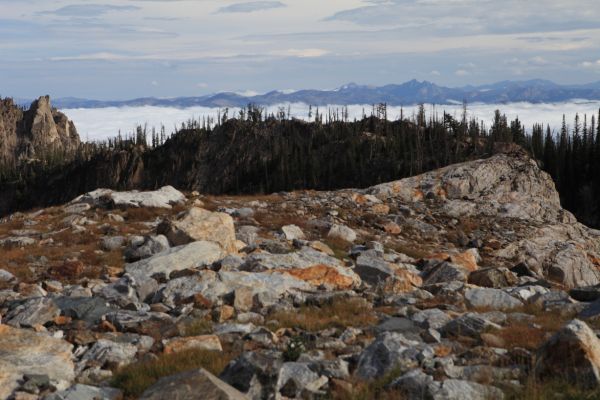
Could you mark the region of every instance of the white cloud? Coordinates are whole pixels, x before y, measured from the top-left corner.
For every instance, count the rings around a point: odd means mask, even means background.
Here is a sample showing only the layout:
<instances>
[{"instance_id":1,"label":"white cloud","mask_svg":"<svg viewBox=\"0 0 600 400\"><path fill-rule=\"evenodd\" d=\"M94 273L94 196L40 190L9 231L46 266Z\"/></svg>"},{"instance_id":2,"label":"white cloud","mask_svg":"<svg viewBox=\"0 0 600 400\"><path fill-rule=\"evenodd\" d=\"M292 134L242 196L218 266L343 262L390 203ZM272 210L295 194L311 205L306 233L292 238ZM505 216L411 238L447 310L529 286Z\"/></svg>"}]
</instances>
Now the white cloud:
<instances>
[{"instance_id":1,"label":"white cloud","mask_svg":"<svg viewBox=\"0 0 600 400\"><path fill-rule=\"evenodd\" d=\"M135 11L141 9L138 7L129 5L125 6L121 5L95 4L71 4L55 10L42 12L39 14L54 14L62 16L87 17L96 17L110 12L114 12Z\"/></svg>"},{"instance_id":2,"label":"white cloud","mask_svg":"<svg viewBox=\"0 0 600 400\"><path fill-rule=\"evenodd\" d=\"M253 2L239 3L233 4L226 6L220 8L217 12L220 13L248 13L260 11L286 7L286 5L280 1L251 1Z\"/></svg>"},{"instance_id":3,"label":"white cloud","mask_svg":"<svg viewBox=\"0 0 600 400\"><path fill-rule=\"evenodd\" d=\"M463 69L459 69L455 71L455 75L460 76L467 76L471 74L471 72L467 70Z\"/></svg>"},{"instance_id":4,"label":"white cloud","mask_svg":"<svg viewBox=\"0 0 600 400\"><path fill-rule=\"evenodd\" d=\"M321 57L325 55L329 54L329 51L323 49L313 48L308 48L306 49L288 49L282 52L276 52L273 54L303 58L308 58Z\"/></svg>"},{"instance_id":5,"label":"white cloud","mask_svg":"<svg viewBox=\"0 0 600 400\"><path fill-rule=\"evenodd\" d=\"M593 61L585 61L580 64L582 67L590 69L600 68L600 58L599 60Z\"/></svg>"},{"instance_id":6,"label":"white cloud","mask_svg":"<svg viewBox=\"0 0 600 400\"><path fill-rule=\"evenodd\" d=\"M49 60L58 62L63 61L121 61L134 59L139 57L117 54L109 52L99 52L97 53L84 54L69 56L58 56L50 57ZM143 59L143 57L139 59Z\"/></svg>"},{"instance_id":7,"label":"white cloud","mask_svg":"<svg viewBox=\"0 0 600 400\"><path fill-rule=\"evenodd\" d=\"M530 58L530 62L534 64L541 65L546 65L550 63L550 61L549 61L543 57L539 56L535 56L535 57Z\"/></svg>"}]
</instances>

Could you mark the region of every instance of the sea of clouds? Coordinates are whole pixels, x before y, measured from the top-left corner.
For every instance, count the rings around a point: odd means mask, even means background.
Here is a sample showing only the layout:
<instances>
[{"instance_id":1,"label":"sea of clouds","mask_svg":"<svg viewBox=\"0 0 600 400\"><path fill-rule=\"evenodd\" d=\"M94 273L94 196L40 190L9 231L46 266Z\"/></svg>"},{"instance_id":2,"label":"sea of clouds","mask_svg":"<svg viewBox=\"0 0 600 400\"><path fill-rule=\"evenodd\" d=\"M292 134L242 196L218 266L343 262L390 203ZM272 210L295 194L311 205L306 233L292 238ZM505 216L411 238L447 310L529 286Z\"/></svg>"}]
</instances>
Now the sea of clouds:
<instances>
[{"instance_id":1,"label":"sea of clouds","mask_svg":"<svg viewBox=\"0 0 600 400\"><path fill-rule=\"evenodd\" d=\"M74 122L83 141L97 141L116 136L120 132L124 135L134 132L138 125L146 126L149 130L153 127L159 130L163 125L167 133L171 133L184 122L209 116L216 119L220 109L202 107L178 108L146 106L142 107L114 107L91 109L67 109L63 110ZM474 116L479 120L484 121L487 127L491 126L495 109L499 110L511 120L518 116L528 130L536 123L548 124L554 130L560 129L563 113L566 117L567 123L572 126L576 114L580 115L583 122L583 115L587 114L589 123L592 115L597 115L600 108L600 101L575 100L564 103L546 103L468 104L469 117ZM280 109L289 110L293 118L308 119L309 105L297 103L271 106L266 108L268 113L277 113ZM437 113L441 115L444 111L460 119L462 112L462 105L426 105L427 114ZM360 119L364 114L371 115L372 105L353 105L348 107L349 119ZM388 119L397 119L400 115L400 107L388 107ZM404 116L409 117L417 112L418 105L403 107ZM319 109L321 113L337 109L341 113L343 106L330 105ZM238 113L239 109L229 109L229 117Z\"/></svg>"}]
</instances>

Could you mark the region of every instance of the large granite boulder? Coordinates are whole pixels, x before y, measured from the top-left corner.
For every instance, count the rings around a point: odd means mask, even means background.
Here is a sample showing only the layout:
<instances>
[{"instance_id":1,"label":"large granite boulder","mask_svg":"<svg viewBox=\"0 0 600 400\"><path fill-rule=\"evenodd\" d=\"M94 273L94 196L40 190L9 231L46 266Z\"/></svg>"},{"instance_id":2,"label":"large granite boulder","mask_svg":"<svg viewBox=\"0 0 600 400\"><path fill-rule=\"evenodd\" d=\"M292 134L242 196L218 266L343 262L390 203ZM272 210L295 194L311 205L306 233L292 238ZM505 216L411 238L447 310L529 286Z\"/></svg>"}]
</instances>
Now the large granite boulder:
<instances>
[{"instance_id":1,"label":"large granite boulder","mask_svg":"<svg viewBox=\"0 0 600 400\"><path fill-rule=\"evenodd\" d=\"M108 387L99 387L81 384L77 384L65 390L56 392L43 398L46 400L118 400L123 400L123 395L120 390Z\"/></svg>"},{"instance_id":2,"label":"large granite boulder","mask_svg":"<svg viewBox=\"0 0 600 400\"><path fill-rule=\"evenodd\" d=\"M240 290L248 290L252 301L257 297L263 298L261 302L270 301L275 301L287 294L310 291L316 289L310 283L285 273L279 272L266 272L256 273L241 271L221 271L217 272L205 270L193 275L170 280L158 294L158 300L170 306L182 303L193 302L194 296L199 295L213 303L231 295Z\"/></svg>"},{"instance_id":3,"label":"large granite boulder","mask_svg":"<svg viewBox=\"0 0 600 400\"><path fill-rule=\"evenodd\" d=\"M219 379L204 369L200 369L177 374L162 378L148 389L141 395L140 400L161 400L166 399L189 400L249 400L249 398L238 390Z\"/></svg>"},{"instance_id":4,"label":"large granite boulder","mask_svg":"<svg viewBox=\"0 0 600 400\"><path fill-rule=\"evenodd\" d=\"M572 383L591 389L600 388L600 340L591 328L583 322L577 319L572 321L554 335L539 349L535 366L535 374L542 379L565 379Z\"/></svg>"},{"instance_id":5,"label":"large granite boulder","mask_svg":"<svg viewBox=\"0 0 600 400\"><path fill-rule=\"evenodd\" d=\"M236 252L236 238L233 220L228 214L217 212L213 212L197 207L193 207L188 210L178 215L176 219L165 221L158 226L157 232L166 236L171 244L175 246L180 246L195 241L211 241L217 243L226 251L230 253Z\"/></svg>"},{"instance_id":6,"label":"large granite boulder","mask_svg":"<svg viewBox=\"0 0 600 400\"><path fill-rule=\"evenodd\" d=\"M166 251L153 256L133 263L127 264L125 271L133 276L142 278L149 277L155 274L164 274L168 277L172 272L209 265L221 259L227 255L220 245L214 242L202 241L198 241L172 248Z\"/></svg>"},{"instance_id":7,"label":"large granite boulder","mask_svg":"<svg viewBox=\"0 0 600 400\"><path fill-rule=\"evenodd\" d=\"M154 191L129 191L119 192L108 189L98 189L77 197L71 202L72 204L81 203L87 203L97 207L131 207L138 208L142 207L171 209L173 205L181 204L186 201L186 197L180 192L171 186L166 186Z\"/></svg>"},{"instance_id":8,"label":"large granite boulder","mask_svg":"<svg viewBox=\"0 0 600 400\"><path fill-rule=\"evenodd\" d=\"M15 327L33 327L39 325L43 325L51 321L60 314L60 310L52 299L43 297L38 297L29 299L24 302L19 304L12 308L6 316L6 323Z\"/></svg>"},{"instance_id":9,"label":"large granite boulder","mask_svg":"<svg viewBox=\"0 0 600 400\"><path fill-rule=\"evenodd\" d=\"M447 400L500 400L504 398L504 394L500 389L465 380L453 379L448 379L442 382L434 381L433 377L424 373L420 369L415 369L401 376L392 382L389 386L400 391L410 399Z\"/></svg>"},{"instance_id":10,"label":"large granite boulder","mask_svg":"<svg viewBox=\"0 0 600 400\"><path fill-rule=\"evenodd\" d=\"M344 266L341 261L326 254L308 247L303 247L300 251L286 254L272 254L267 252L252 254L247 257L246 261L241 267L242 270L253 272L262 272L267 271L284 273L292 276L297 279L305 281L315 286L321 285L330 289L348 289L357 287L361 282L360 277L351 269Z\"/></svg>"},{"instance_id":11,"label":"large granite boulder","mask_svg":"<svg viewBox=\"0 0 600 400\"><path fill-rule=\"evenodd\" d=\"M514 297L499 289L489 288L478 288L474 289L470 289L465 292L465 301L470 308L481 309L485 309L507 311L518 309L524 306L522 302Z\"/></svg>"},{"instance_id":12,"label":"large granite boulder","mask_svg":"<svg viewBox=\"0 0 600 400\"><path fill-rule=\"evenodd\" d=\"M17 388L24 374L30 374L47 375L53 385L60 389L66 389L75 378L72 350L72 345L61 339L54 338L44 334L39 334L29 330L17 329L4 325L0 325L0 398L8 398L12 391Z\"/></svg>"},{"instance_id":13,"label":"large granite boulder","mask_svg":"<svg viewBox=\"0 0 600 400\"><path fill-rule=\"evenodd\" d=\"M363 350L358 359L358 364L355 374L362 379L372 379L381 377L395 368L401 368L412 369L428 354L432 357L434 352L429 346L419 341L409 339L400 333L392 332L383 332L367 347Z\"/></svg>"},{"instance_id":14,"label":"large granite boulder","mask_svg":"<svg viewBox=\"0 0 600 400\"><path fill-rule=\"evenodd\" d=\"M219 377L226 382L245 394L250 398L254 399L271 398L278 381L279 371L283 363L281 359L281 353L273 352L255 352L246 352L228 364L228 365Z\"/></svg>"}]
</instances>

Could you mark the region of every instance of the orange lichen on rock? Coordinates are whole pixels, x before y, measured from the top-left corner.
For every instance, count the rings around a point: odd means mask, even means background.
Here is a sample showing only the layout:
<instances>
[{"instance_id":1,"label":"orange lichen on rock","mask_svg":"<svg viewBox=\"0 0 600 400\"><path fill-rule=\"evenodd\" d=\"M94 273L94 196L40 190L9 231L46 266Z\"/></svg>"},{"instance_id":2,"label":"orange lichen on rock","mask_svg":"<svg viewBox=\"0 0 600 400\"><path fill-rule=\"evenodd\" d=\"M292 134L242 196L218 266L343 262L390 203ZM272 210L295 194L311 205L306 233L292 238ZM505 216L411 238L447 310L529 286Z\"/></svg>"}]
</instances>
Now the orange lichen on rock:
<instances>
[{"instance_id":1,"label":"orange lichen on rock","mask_svg":"<svg viewBox=\"0 0 600 400\"><path fill-rule=\"evenodd\" d=\"M395 273L395 275L387 278L383 284L383 288L384 292L389 293L396 293L394 294L410 292L421 286L424 283L421 277L407 270L403 269L398 269Z\"/></svg>"},{"instance_id":2,"label":"orange lichen on rock","mask_svg":"<svg viewBox=\"0 0 600 400\"><path fill-rule=\"evenodd\" d=\"M424 199L424 195L423 191L419 189L415 189L413 193L412 200L416 202L417 201L421 201Z\"/></svg>"},{"instance_id":3,"label":"orange lichen on rock","mask_svg":"<svg viewBox=\"0 0 600 400\"><path fill-rule=\"evenodd\" d=\"M439 187L436 194L437 194L437 196L443 199L446 199L447 197L447 192L443 187Z\"/></svg>"},{"instance_id":4,"label":"orange lichen on rock","mask_svg":"<svg viewBox=\"0 0 600 400\"><path fill-rule=\"evenodd\" d=\"M371 207L370 211L375 214L385 215L389 213L390 211L390 207L384 204L376 204Z\"/></svg>"},{"instance_id":5,"label":"orange lichen on rock","mask_svg":"<svg viewBox=\"0 0 600 400\"><path fill-rule=\"evenodd\" d=\"M600 257L598 257L594 255L588 254L588 258L592 264L593 264L597 267L600 268Z\"/></svg>"},{"instance_id":6,"label":"orange lichen on rock","mask_svg":"<svg viewBox=\"0 0 600 400\"><path fill-rule=\"evenodd\" d=\"M368 202L366 196L357 193L353 193L352 195L352 199L355 203L360 205L364 204Z\"/></svg>"},{"instance_id":7,"label":"orange lichen on rock","mask_svg":"<svg viewBox=\"0 0 600 400\"><path fill-rule=\"evenodd\" d=\"M171 340L164 346L164 354L170 354L193 350L200 350L223 351L221 343L217 335L201 335L199 336L187 337L183 337Z\"/></svg>"},{"instance_id":8,"label":"orange lichen on rock","mask_svg":"<svg viewBox=\"0 0 600 400\"><path fill-rule=\"evenodd\" d=\"M428 259L434 259L444 261L448 261L454 264L462 267L470 272L475 271L479 269L477 262L477 258L473 252L467 251L466 252L455 254L443 253L436 253L429 256Z\"/></svg>"},{"instance_id":9,"label":"orange lichen on rock","mask_svg":"<svg viewBox=\"0 0 600 400\"><path fill-rule=\"evenodd\" d=\"M467 251L462 253L450 256L450 261L454 264L458 265L470 271L471 272L475 271L479 268L477 264L477 259L473 253Z\"/></svg>"},{"instance_id":10,"label":"orange lichen on rock","mask_svg":"<svg viewBox=\"0 0 600 400\"><path fill-rule=\"evenodd\" d=\"M386 233L393 235L397 235L401 233L402 230L400 226L396 223L392 222L387 222L383 227Z\"/></svg>"},{"instance_id":11,"label":"orange lichen on rock","mask_svg":"<svg viewBox=\"0 0 600 400\"><path fill-rule=\"evenodd\" d=\"M345 275L336 270L336 268L323 264L319 264L306 268L296 268L281 270L277 271L285 273L316 286L323 285L333 287L337 290L351 289L355 284L354 279L350 276Z\"/></svg>"}]
</instances>

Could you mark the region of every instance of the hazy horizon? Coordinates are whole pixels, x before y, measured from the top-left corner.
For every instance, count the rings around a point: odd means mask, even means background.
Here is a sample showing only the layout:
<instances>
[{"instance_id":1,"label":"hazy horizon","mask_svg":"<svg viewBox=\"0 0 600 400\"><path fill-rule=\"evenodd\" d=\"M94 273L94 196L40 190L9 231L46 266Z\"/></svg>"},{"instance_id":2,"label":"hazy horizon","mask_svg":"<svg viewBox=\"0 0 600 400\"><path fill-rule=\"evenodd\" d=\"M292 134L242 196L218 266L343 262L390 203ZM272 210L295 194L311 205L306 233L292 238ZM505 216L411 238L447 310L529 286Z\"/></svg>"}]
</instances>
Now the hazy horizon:
<instances>
[{"instance_id":1,"label":"hazy horizon","mask_svg":"<svg viewBox=\"0 0 600 400\"><path fill-rule=\"evenodd\" d=\"M167 96L163 97L159 96L142 96L134 98L86 98L74 96L64 96L58 97L50 93L42 94L31 98L27 98L23 96L9 96L22 101L33 101L40 96L47 95L54 99L75 99L86 100L109 101L126 101L141 98L174 99L188 97L203 97L225 93L234 93L245 97L249 97L267 94L271 92L290 93L305 90L330 91L334 91L348 85L355 85L369 87L381 87L391 85L400 85L415 80L419 82L428 82L441 87L445 87L453 89L459 89L471 86L479 86L492 85L507 82L522 83L530 81L542 80L547 81L563 86L569 86L569 84L564 84L559 82L547 80L539 78L494 81L482 83L478 85L467 84L458 86L445 86L440 84L434 80L418 80L414 78L408 81L398 82L389 82L380 86L376 85L369 85L358 82L351 82L335 87L319 89L308 87L290 89L272 88L261 92L253 91L233 91L219 90L199 96ZM600 78L599 80L580 83L575 85L583 85L600 84Z\"/></svg>"}]
</instances>

